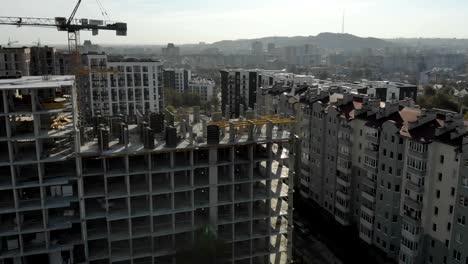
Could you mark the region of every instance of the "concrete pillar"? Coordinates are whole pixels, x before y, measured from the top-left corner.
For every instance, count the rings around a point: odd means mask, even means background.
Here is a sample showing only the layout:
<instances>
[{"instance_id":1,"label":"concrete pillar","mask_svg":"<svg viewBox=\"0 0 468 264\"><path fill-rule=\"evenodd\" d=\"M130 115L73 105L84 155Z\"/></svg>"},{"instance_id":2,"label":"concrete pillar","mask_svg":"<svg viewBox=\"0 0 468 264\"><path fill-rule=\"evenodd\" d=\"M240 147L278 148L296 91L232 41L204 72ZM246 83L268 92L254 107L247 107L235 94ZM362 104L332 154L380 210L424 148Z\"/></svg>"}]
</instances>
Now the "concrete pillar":
<instances>
[{"instance_id":1,"label":"concrete pillar","mask_svg":"<svg viewBox=\"0 0 468 264\"><path fill-rule=\"evenodd\" d=\"M202 120L202 134L203 138L205 138L206 140L207 134L207 121L204 117Z\"/></svg>"},{"instance_id":2,"label":"concrete pillar","mask_svg":"<svg viewBox=\"0 0 468 264\"><path fill-rule=\"evenodd\" d=\"M239 109L240 109L239 113L241 113L238 115L243 116L244 116L244 105L242 104L240 104Z\"/></svg>"},{"instance_id":3,"label":"concrete pillar","mask_svg":"<svg viewBox=\"0 0 468 264\"><path fill-rule=\"evenodd\" d=\"M229 120L231 115L230 112L230 107L231 106L227 105L225 107L225 116L226 120Z\"/></svg>"},{"instance_id":4,"label":"concrete pillar","mask_svg":"<svg viewBox=\"0 0 468 264\"><path fill-rule=\"evenodd\" d=\"M185 120L185 119L181 121L180 126L180 134L182 139L185 139L186 138L187 130L186 126L187 120Z\"/></svg>"},{"instance_id":5,"label":"concrete pillar","mask_svg":"<svg viewBox=\"0 0 468 264\"><path fill-rule=\"evenodd\" d=\"M248 131L248 141L254 141L254 123L251 121L247 121L249 122Z\"/></svg>"},{"instance_id":6,"label":"concrete pillar","mask_svg":"<svg viewBox=\"0 0 468 264\"><path fill-rule=\"evenodd\" d=\"M194 106L193 109L193 122L195 123L199 123L200 121L200 107L198 106Z\"/></svg>"},{"instance_id":7,"label":"concrete pillar","mask_svg":"<svg viewBox=\"0 0 468 264\"><path fill-rule=\"evenodd\" d=\"M234 125L231 121L229 124L229 142L233 142L235 141L236 133Z\"/></svg>"},{"instance_id":8,"label":"concrete pillar","mask_svg":"<svg viewBox=\"0 0 468 264\"><path fill-rule=\"evenodd\" d=\"M266 126L266 135L267 139L272 139L273 133L273 124L271 120L268 120L268 122Z\"/></svg>"},{"instance_id":9,"label":"concrete pillar","mask_svg":"<svg viewBox=\"0 0 468 264\"><path fill-rule=\"evenodd\" d=\"M193 145L194 140L193 127L192 125L188 125L189 140L189 144L190 146Z\"/></svg>"},{"instance_id":10,"label":"concrete pillar","mask_svg":"<svg viewBox=\"0 0 468 264\"><path fill-rule=\"evenodd\" d=\"M210 186L209 188L210 194L209 199L210 211L209 209L210 224L213 226L217 226L218 210L217 212L218 196L218 169L216 165L217 164L218 150L217 148L213 148L209 150L209 162L210 166L209 171L209 182Z\"/></svg>"}]
</instances>

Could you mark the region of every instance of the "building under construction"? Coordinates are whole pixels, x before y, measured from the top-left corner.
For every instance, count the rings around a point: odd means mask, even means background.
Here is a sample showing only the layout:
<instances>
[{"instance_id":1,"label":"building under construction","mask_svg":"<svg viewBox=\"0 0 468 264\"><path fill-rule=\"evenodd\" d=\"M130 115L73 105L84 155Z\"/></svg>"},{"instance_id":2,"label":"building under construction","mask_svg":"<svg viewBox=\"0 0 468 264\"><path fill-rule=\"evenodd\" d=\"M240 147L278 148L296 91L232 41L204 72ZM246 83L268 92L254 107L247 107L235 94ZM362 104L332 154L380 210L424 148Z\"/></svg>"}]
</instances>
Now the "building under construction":
<instances>
[{"instance_id":1,"label":"building under construction","mask_svg":"<svg viewBox=\"0 0 468 264\"><path fill-rule=\"evenodd\" d=\"M183 263L179 257L197 246L200 236L207 236L225 249L218 263L286 263L290 260L292 217L293 186L295 147L294 121L276 116L259 117L252 111L245 112L246 119L223 121L220 113L213 113L211 118L200 116L196 108L193 115L175 116L169 113L148 114L131 121L122 116L107 117L97 116L88 131L95 138L83 142L77 124L76 94L73 77L65 76L45 78L39 77L24 77L20 79L0 80L0 242L0 263Z\"/></svg>"}]
</instances>

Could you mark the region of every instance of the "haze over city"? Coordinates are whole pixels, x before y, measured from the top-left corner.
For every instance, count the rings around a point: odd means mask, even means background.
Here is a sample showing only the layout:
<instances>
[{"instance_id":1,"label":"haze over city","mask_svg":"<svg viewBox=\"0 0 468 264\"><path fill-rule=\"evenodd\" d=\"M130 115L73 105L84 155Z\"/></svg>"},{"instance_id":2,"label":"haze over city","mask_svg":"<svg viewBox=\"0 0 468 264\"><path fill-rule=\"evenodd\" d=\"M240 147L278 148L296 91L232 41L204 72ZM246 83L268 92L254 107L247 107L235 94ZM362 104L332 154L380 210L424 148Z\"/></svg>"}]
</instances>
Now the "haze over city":
<instances>
[{"instance_id":1,"label":"haze over city","mask_svg":"<svg viewBox=\"0 0 468 264\"><path fill-rule=\"evenodd\" d=\"M114 33L104 32L92 40L97 43L130 44L163 44L169 42L180 44L184 43L213 42L227 39L254 38L273 36L300 36L316 35L322 32L341 32L342 16L345 10L345 32L363 37L391 38L406 37L419 37L468 38L465 19L468 2L450 0L446 1L364 0L332 0L328 1L302 0L281 1L277 0L240 0L235 2L223 0L206 0L194 1L188 0L168 1L134 0L130 1L114 0L100 0L112 20L127 21L129 29L128 37L115 42ZM0 16L19 16L42 17L68 16L75 1L69 0L45 0L41 1L18 0L16 1L3 1ZM63 33L41 28L18 28L1 26L2 32L0 36L0 43L5 44L9 38L23 44L30 44L41 38L43 43L58 44L63 43ZM104 18L96 1L84 1L75 18ZM91 33L83 33L81 38L86 40Z\"/></svg>"}]
</instances>

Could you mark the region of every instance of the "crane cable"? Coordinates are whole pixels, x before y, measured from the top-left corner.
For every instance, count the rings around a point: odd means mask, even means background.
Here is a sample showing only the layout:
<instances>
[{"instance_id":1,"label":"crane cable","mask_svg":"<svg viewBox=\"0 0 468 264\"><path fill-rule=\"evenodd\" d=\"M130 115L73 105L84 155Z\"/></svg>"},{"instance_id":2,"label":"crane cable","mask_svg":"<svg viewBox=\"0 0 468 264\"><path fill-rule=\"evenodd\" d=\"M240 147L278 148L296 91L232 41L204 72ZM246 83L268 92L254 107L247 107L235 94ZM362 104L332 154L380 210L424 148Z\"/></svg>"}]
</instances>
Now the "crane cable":
<instances>
[{"instance_id":1,"label":"crane cable","mask_svg":"<svg viewBox=\"0 0 468 264\"><path fill-rule=\"evenodd\" d=\"M103 16L106 21L107 19L107 22L111 22L111 20L106 10L100 0L96 0L97 3L99 7L100 11Z\"/></svg>"}]
</instances>

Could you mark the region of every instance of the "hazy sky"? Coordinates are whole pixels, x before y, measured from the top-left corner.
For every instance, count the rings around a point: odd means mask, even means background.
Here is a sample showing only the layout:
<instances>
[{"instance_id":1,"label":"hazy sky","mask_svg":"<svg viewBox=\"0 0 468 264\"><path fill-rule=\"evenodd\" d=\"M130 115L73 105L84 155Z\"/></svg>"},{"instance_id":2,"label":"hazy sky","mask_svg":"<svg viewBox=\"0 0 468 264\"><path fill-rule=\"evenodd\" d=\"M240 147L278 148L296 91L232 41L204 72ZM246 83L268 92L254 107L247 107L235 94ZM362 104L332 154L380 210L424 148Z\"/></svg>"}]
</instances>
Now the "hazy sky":
<instances>
[{"instance_id":1,"label":"hazy sky","mask_svg":"<svg viewBox=\"0 0 468 264\"><path fill-rule=\"evenodd\" d=\"M81 40L90 39L96 43L163 44L168 42L185 43L212 42L225 39L252 38L271 36L315 35L321 32L341 32L342 10L346 10L346 32L360 36L369 36L386 38L401 37L447 37L468 38L467 22L466 17L468 13L468 1L463 0L252 0L100 0L113 20L127 22L129 29L127 37L116 37L114 32L101 32L100 36L92 37L90 33L82 33ZM69 16L77 0L1 0L0 16L21 16L42 17ZM40 38L42 43L66 44L66 33L50 29L4 26L0 26L0 44L5 45L9 37L22 43L28 45ZM88 18L103 19L96 0L84 0L75 18Z\"/></svg>"}]
</instances>

